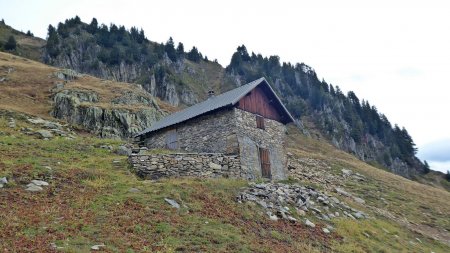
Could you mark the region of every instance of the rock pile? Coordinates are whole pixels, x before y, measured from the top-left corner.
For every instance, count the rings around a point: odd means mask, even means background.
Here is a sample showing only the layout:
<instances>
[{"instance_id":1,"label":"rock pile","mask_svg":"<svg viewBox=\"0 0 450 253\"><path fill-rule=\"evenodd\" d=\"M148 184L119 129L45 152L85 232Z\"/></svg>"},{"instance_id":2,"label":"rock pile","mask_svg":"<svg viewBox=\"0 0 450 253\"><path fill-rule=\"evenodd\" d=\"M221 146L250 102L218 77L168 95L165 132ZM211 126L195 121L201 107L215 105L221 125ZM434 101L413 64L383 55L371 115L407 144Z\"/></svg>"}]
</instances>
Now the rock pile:
<instances>
[{"instance_id":1,"label":"rock pile","mask_svg":"<svg viewBox=\"0 0 450 253\"><path fill-rule=\"evenodd\" d=\"M309 187L302 186L297 184L292 185L280 183L250 183L248 188L244 189L237 197L237 202L252 202L256 203L265 209L267 214L271 220L276 220L280 218L295 222L298 220L292 216L304 216L307 213L314 215L317 219L327 221L337 217L344 216L354 219L363 219L369 217L363 212L350 207L335 197L326 194ZM311 227L316 226L311 222L305 219L305 224ZM297 213L294 215L293 212Z\"/></svg>"}]
</instances>

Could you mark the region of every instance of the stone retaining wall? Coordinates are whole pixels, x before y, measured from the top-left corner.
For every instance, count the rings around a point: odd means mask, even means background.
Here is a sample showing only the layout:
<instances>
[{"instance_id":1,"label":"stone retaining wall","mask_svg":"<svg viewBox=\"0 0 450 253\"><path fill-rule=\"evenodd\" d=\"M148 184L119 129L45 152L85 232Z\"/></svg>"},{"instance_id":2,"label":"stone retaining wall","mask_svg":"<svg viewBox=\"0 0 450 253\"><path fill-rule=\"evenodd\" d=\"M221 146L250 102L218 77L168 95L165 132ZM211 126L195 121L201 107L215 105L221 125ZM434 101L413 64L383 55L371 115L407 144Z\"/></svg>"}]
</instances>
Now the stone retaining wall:
<instances>
[{"instance_id":1,"label":"stone retaining wall","mask_svg":"<svg viewBox=\"0 0 450 253\"><path fill-rule=\"evenodd\" d=\"M238 178L243 176L241 173L240 157L236 155L226 155L219 153L178 153L176 154L151 154L147 155L137 154L132 154L129 159L135 173L139 176L146 179L157 179L163 177L201 177L205 178L224 177Z\"/></svg>"}]
</instances>

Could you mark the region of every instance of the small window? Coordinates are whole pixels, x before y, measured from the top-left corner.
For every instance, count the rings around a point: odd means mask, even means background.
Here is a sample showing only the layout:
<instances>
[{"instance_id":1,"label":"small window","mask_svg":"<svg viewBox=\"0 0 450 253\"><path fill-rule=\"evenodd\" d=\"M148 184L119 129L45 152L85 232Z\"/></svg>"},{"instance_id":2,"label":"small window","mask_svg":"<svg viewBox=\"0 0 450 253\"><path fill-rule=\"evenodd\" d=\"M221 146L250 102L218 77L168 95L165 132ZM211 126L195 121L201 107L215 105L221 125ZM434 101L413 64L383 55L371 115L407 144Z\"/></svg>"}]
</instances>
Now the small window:
<instances>
[{"instance_id":1,"label":"small window","mask_svg":"<svg viewBox=\"0 0 450 253\"><path fill-rule=\"evenodd\" d=\"M176 128L172 130L168 131L166 137L166 145L168 149L172 149L173 150L178 148L178 141Z\"/></svg>"},{"instance_id":2,"label":"small window","mask_svg":"<svg viewBox=\"0 0 450 253\"><path fill-rule=\"evenodd\" d=\"M265 129L265 126L264 117L257 115L256 118L256 122L257 128L264 129Z\"/></svg>"}]
</instances>

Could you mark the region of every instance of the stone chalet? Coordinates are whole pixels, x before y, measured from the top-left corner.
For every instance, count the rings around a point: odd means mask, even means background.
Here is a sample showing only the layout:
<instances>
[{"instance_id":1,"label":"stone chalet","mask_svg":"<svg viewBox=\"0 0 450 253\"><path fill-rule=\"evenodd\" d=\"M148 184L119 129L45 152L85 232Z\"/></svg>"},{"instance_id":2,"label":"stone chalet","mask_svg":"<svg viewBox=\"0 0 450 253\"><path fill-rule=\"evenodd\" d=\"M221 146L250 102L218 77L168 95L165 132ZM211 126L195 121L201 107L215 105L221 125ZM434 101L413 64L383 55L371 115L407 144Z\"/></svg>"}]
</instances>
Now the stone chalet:
<instances>
[{"instance_id":1,"label":"stone chalet","mask_svg":"<svg viewBox=\"0 0 450 253\"><path fill-rule=\"evenodd\" d=\"M161 148L177 150L180 152L172 154L144 155L133 154L130 159L138 175L148 178L155 178L171 176L228 177L237 177L252 180L259 178L265 178L279 180L287 178L287 161L284 143L286 132L285 125L295 121L264 77L259 79L217 96L211 94L207 100L170 115L154 124L135 136L136 141L150 149Z\"/></svg>"}]
</instances>

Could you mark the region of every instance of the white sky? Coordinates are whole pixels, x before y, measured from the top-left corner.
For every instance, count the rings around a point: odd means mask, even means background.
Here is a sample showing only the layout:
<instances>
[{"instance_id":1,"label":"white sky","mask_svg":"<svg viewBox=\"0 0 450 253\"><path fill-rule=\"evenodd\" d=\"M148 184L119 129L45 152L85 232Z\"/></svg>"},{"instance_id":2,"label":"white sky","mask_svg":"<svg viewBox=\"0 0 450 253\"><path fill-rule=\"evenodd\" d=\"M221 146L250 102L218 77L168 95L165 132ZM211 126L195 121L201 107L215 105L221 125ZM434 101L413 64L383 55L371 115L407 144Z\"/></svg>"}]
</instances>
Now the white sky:
<instances>
[{"instance_id":1,"label":"white sky","mask_svg":"<svg viewBox=\"0 0 450 253\"><path fill-rule=\"evenodd\" d=\"M334 85L338 85L345 91L353 90L360 99L366 99L388 117L390 121L406 127L420 149L430 147L436 142L450 142L450 75L450 2L435 0L420 1L386 0L368 1L361 0L271 1L245 1L241 0L215 1L200 0L182 1L113 1L73 0L23 1L0 0L0 18L4 18L7 24L24 31L30 30L37 36L45 38L48 24L56 26L58 22L77 15L88 24L94 16L100 23L142 27L150 41L165 42L171 35L176 43L183 42L186 50L196 45L210 59L217 59L225 67L238 45L245 44L248 50L267 56L275 54L280 56L282 61L303 62L313 67L321 78ZM450 150L448 150L448 165L433 167L442 170L450 169ZM428 158L421 154L422 160Z\"/></svg>"}]
</instances>

